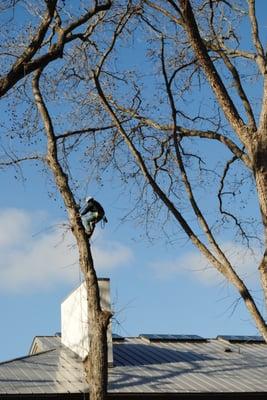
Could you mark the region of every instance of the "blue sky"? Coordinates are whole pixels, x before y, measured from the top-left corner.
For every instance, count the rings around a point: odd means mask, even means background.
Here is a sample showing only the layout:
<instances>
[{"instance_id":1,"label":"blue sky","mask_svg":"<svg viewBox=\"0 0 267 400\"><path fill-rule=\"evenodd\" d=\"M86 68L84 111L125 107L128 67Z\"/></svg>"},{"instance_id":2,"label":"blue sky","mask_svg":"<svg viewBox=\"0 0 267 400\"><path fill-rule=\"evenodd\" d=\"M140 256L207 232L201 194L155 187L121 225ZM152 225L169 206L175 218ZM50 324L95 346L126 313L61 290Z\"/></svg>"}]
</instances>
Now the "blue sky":
<instances>
[{"instance_id":1,"label":"blue sky","mask_svg":"<svg viewBox=\"0 0 267 400\"><path fill-rule=\"evenodd\" d=\"M128 336L151 333L196 334L207 337L215 337L220 334L253 335L258 333L242 303L238 302L236 309L237 294L222 279L216 272L210 269L194 248L183 238L173 245L157 240L151 243L144 238L141 227L132 219L121 224L121 219L128 205L129 196L124 195L116 178L112 183L108 179L100 188L93 182L88 191L104 205L109 222L104 229L98 228L93 238L92 247L98 276L111 278L112 301L114 312L113 330L117 333ZM52 335L60 330L60 304L64 299L81 281L73 239L66 229L66 218L59 199L55 200L48 195L50 188L47 178L31 166L25 166L24 173L25 181L16 178L14 170L0 171L1 192L0 203L0 313L2 320L0 335L0 361L27 354L34 335ZM223 240L225 249L233 251L233 258L242 268L242 274L247 277L251 289L258 291L257 273L253 267L260 254L255 248L255 259L241 246L234 245L225 233ZM255 204L251 203L247 213L255 214ZM216 157L221 158L220 147L216 147Z\"/></svg>"}]
</instances>

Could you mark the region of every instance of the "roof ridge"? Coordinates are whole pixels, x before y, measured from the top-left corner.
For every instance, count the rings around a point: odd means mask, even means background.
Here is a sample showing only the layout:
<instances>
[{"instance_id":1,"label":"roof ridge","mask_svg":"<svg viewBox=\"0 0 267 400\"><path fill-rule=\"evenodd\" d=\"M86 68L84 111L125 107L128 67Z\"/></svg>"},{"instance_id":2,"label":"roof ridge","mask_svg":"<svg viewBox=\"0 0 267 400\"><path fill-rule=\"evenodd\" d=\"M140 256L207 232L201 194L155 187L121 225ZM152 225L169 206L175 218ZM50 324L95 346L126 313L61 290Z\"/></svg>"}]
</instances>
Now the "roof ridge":
<instances>
[{"instance_id":1,"label":"roof ridge","mask_svg":"<svg viewBox=\"0 0 267 400\"><path fill-rule=\"evenodd\" d=\"M60 336L56 335L35 335L34 338L39 337L43 337L56 338L60 338Z\"/></svg>"}]
</instances>

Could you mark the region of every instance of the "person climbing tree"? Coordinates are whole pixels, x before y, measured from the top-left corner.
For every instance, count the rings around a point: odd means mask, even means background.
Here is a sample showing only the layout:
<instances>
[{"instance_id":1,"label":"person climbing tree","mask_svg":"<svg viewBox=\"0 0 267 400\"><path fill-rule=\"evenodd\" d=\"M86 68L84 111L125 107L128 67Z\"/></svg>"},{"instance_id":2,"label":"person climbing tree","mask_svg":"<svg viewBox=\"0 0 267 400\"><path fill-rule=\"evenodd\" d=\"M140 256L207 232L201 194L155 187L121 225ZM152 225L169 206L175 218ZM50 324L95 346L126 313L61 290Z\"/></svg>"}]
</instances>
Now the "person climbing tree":
<instances>
[{"instance_id":1,"label":"person climbing tree","mask_svg":"<svg viewBox=\"0 0 267 400\"><path fill-rule=\"evenodd\" d=\"M101 204L98 202L92 197L88 197L87 196L85 205L82 208L80 212L81 218L82 216L82 221L88 236L91 237L94 231L96 223L100 222L102 219L104 223L108 223L106 216L105 217L105 212Z\"/></svg>"}]
</instances>

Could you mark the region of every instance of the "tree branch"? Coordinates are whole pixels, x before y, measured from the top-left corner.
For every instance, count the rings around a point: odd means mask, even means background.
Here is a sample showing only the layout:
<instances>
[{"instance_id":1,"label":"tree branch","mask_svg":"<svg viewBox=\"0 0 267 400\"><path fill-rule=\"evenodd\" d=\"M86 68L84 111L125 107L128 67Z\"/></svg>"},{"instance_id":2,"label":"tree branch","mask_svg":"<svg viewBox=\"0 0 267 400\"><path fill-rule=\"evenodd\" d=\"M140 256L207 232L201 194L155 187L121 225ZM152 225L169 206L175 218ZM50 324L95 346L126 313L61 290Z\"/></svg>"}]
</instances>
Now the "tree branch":
<instances>
[{"instance_id":1,"label":"tree branch","mask_svg":"<svg viewBox=\"0 0 267 400\"><path fill-rule=\"evenodd\" d=\"M97 91L101 101L103 105L116 125L118 130L125 142L128 146L131 152L144 176L146 180L151 186L153 190L157 195L163 202L174 216L174 217L179 223L186 234L192 241L208 259L212 264L216 265L216 268L221 272L225 269L222 263L217 259L215 257L200 240L188 224L182 215L166 195L155 181L149 172L147 167L143 158L126 132L117 116L113 110L106 97L102 89L99 79L98 74L94 73L94 80Z\"/></svg>"},{"instance_id":2,"label":"tree branch","mask_svg":"<svg viewBox=\"0 0 267 400\"><path fill-rule=\"evenodd\" d=\"M145 0L145 3L150 7L158 11L162 14L166 16L172 21L178 24L181 24L182 22L182 18L178 18L174 15L169 12L169 11L155 3L151 1L147 0Z\"/></svg>"},{"instance_id":3,"label":"tree branch","mask_svg":"<svg viewBox=\"0 0 267 400\"><path fill-rule=\"evenodd\" d=\"M164 40L162 37L162 42L161 61L164 80L170 104L172 117L173 121L173 129L172 134L174 145L176 157L177 164L180 170L183 183L188 196L189 201L191 205L193 211L198 220L201 227L218 259L220 259L227 268L232 269L229 261L221 249L214 237L211 231L206 219L200 209L195 198L190 182L185 169L182 157L180 151L180 145L177 133L177 112L175 107L175 103L171 87L171 83L168 79L165 63L164 54ZM225 275L225 270L219 271ZM213 265L217 268L217 264Z\"/></svg>"},{"instance_id":4,"label":"tree branch","mask_svg":"<svg viewBox=\"0 0 267 400\"><path fill-rule=\"evenodd\" d=\"M131 17L135 13L136 9L130 4L127 4L127 8L117 24L110 44L109 46L102 56L99 62L95 72L99 74L106 60L113 49L119 36Z\"/></svg>"},{"instance_id":5,"label":"tree branch","mask_svg":"<svg viewBox=\"0 0 267 400\"><path fill-rule=\"evenodd\" d=\"M24 70L26 65L32 58L40 48L44 38L47 32L54 15L55 10L56 8L57 0L46 1L47 6L47 10L40 25L37 30L35 35L30 43L21 55L13 65L10 70L5 76L0 79L0 97L4 95L25 73Z\"/></svg>"},{"instance_id":6,"label":"tree branch","mask_svg":"<svg viewBox=\"0 0 267 400\"><path fill-rule=\"evenodd\" d=\"M241 149L229 138L224 135L214 131L208 130L202 131L204 130L191 129L187 128L177 125L176 127L181 137L192 137L203 138L211 140L216 140L222 143L236 156L243 161L246 166L250 169L252 169L252 164L250 159L248 155ZM116 104L116 106L119 110L131 115L129 116L138 120L143 124L151 127L158 130L173 132L173 125L160 124L150 118L142 116L136 112L136 110L123 107Z\"/></svg>"},{"instance_id":7,"label":"tree branch","mask_svg":"<svg viewBox=\"0 0 267 400\"><path fill-rule=\"evenodd\" d=\"M200 35L198 27L189 0L179 0L181 6L181 10L183 18L183 26L188 36L189 40L201 66L202 67L218 101L226 117L231 125L238 135L241 141L248 141L249 137L247 132L247 128L237 110L224 84L211 59L209 55L206 47Z\"/></svg>"},{"instance_id":8,"label":"tree branch","mask_svg":"<svg viewBox=\"0 0 267 400\"><path fill-rule=\"evenodd\" d=\"M249 240L248 236L244 230L242 226L241 221L240 223L234 214L228 211L226 211L223 207L222 195L227 194L223 192L225 179L229 171L231 166L234 162L238 160L238 159L235 155L233 158L228 161L227 162L224 169L223 174L220 181L220 186L218 194L219 205L220 213L232 219L240 231L242 237L246 239L248 247L249 247Z\"/></svg>"},{"instance_id":9,"label":"tree branch","mask_svg":"<svg viewBox=\"0 0 267 400\"><path fill-rule=\"evenodd\" d=\"M33 58L42 45L42 42L52 20L56 5L57 0L48 0L48 11L33 40L24 52L15 63L4 77L0 78L0 98L6 93L20 80L32 72L39 68L43 69L45 67L51 62L62 57L65 44L70 42L77 37L69 35L73 30L82 25L89 20L95 15L101 12L109 9L111 5L111 1L109 0L101 5L97 5L83 16L72 22L64 29L60 28L58 31L58 38L57 42L51 45L48 52L34 59Z\"/></svg>"},{"instance_id":10,"label":"tree branch","mask_svg":"<svg viewBox=\"0 0 267 400\"><path fill-rule=\"evenodd\" d=\"M56 135L56 140L65 139L71 137L88 133L94 133L99 131L103 131L111 129L115 127L115 125L107 125L109 126L97 127L91 127L85 128L78 130L72 131L68 131L62 134ZM126 122L125 120L124 122Z\"/></svg>"},{"instance_id":11,"label":"tree branch","mask_svg":"<svg viewBox=\"0 0 267 400\"><path fill-rule=\"evenodd\" d=\"M13 66L12 65L11 71L13 71L17 70L20 66L20 65L25 64L33 57L40 48L44 38L47 32L54 15L57 3L57 0L52 0L44 2L47 4L47 10L37 31L31 42Z\"/></svg>"},{"instance_id":12,"label":"tree branch","mask_svg":"<svg viewBox=\"0 0 267 400\"><path fill-rule=\"evenodd\" d=\"M150 174L145 162L142 156L135 146L133 142L123 127L103 91L99 80L99 76L95 73L94 76L94 80L97 91L104 108L105 108L113 121L117 126L119 132L130 150L146 181L151 187L153 191L165 205L170 212L192 242L214 267L225 276L228 281L231 282L241 295L248 309L254 318L258 328L267 342L267 331L265 322L254 301L249 291L241 279L234 270L231 265L225 257L221 260L214 256L214 255L199 238L192 229L179 211Z\"/></svg>"},{"instance_id":13,"label":"tree branch","mask_svg":"<svg viewBox=\"0 0 267 400\"><path fill-rule=\"evenodd\" d=\"M226 52L224 51L223 46L222 40L219 39L215 28L214 29L213 20L214 15L213 6L213 2L210 2L211 12L210 26L214 37L214 40L218 47L216 51L224 62L227 68L230 72L232 76L234 84L236 88L238 94L242 102L248 118L248 122L251 129L255 132L257 129L256 122L254 116L253 111L244 89L241 82L240 76L238 72L236 67L234 66Z\"/></svg>"},{"instance_id":14,"label":"tree branch","mask_svg":"<svg viewBox=\"0 0 267 400\"><path fill-rule=\"evenodd\" d=\"M68 212L72 229L79 244L78 239L82 241L83 245L80 246L86 254L80 254L80 263L84 276L86 277L90 276L90 280L95 283L97 281L93 265L93 261L88 240L78 211L78 206L75 201L74 197L69 186L68 177L63 170L58 159L58 152L56 142L56 137L51 118L41 93L39 83L42 72L41 68L34 73L32 83L34 98L37 108L42 119L47 137L47 152L46 161L53 174L57 186L63 199ZM97 311L100 311L100 303L97 306Z\"/></svg>"},{"instance_id":15,"label":"tree branch","mask_svg":"<svg viewBox=\"0 0 267 400\"><path fill-rule=\"evenodd\" d=\"M255 61L257 56L254 53L243 50L237 49L233 49L225 45L225 43L221 43L219 47L217 44L210 40L208 41L204 39L202 39L207 49L215 52L224 51L224 53L228 55L228 57L235 58L243 58L247 60L254 61Z\"/></svg>"},{"instance_id":16,"label":"tree branch","mask_svg":"<svg viewBox=\"0 0 267 400\"><path fill-rule=\"evenodd\" d=\"M248 0L248 4L249 14L252 31L252 36L254 45L257 52L257 56L256 60L258 64L260 72L264 75L265 75L266 71L266 58L264 50L261 42L259 37L258 28L258 24L256 16L255 7L255 0Z\"/></svg>"},{"instance_id":17,"label":"tree branch","mask_svg":"<svg viewBox=\"0 0 267 400\"><path fill-rule=\"evenodd\" d=\"M10 159L10 161L0 161L0 169L2 166L2 168L10 166L14 166L22 163L26 161L34 161L32 160L40 161L44 162L46 160L42 157L37 155L28 156L19 158L13 158L9 153L8 156Z\"/></svg>"}]
</instances>

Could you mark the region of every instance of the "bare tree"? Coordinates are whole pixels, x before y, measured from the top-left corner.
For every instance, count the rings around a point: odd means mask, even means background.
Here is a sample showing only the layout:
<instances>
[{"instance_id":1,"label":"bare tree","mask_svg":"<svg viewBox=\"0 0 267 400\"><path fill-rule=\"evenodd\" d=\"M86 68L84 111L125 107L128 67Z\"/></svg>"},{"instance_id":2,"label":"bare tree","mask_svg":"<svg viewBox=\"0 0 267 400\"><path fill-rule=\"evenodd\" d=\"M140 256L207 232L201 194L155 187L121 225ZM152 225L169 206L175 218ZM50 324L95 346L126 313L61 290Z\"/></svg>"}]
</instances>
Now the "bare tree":
<instances>
[{"instance_id":1,"label":"bare tree","mask_svg":"<svg viewBox=\"0 0 267 400\"><path fill-rule=\"evenodd\" d=\"M196 1L192 4L188 1L143 1L113 1L113 14L105 13L111 2L95 1L93 10L77 17L78 8L67 12L63 1L60 10L57 2L39 2L45 7L45 16L29 44L19 53L18 48L10 55L19 59L2 74L2 95L11 93L10 88L16 87L17 105L29 92L27 76L33 75L34 101L39 111L36 116L32 110L32 99L27 98L30 126L25 121L9 133L27 141L45 133L47 141L46 155L21 155L7 149L2 165L16 165L26 159L42 159L51 171L64 202L79 251L81 268L85 276L89 295L89 306L93 310L91 323L93 331L88 371L92 398L103 398L106 388L106 328L110 315L100 308L98 289L90 247L80 220L75 192L76 184L70 165L70 158L74 151L79 153L88 173L101 173L106 168L115 168L120 174L123 184L135 183L136 195L144 202L133 212L157 223L160 217L164 219L162 225L166 235L169 221L175 221L174 235L181 231L237 291L244 301L258 329L267 342L266 323L253 296L223 246L223 232L231 230L235 238L252 250L255 243L264 237L262 261L259 266L263 291L266 298L266 150L266 94L265 71L266 57L260 40L254 2L249 0L246 8L244 1L227 2L222 0ZM252 186L257 194L261 220L253 218L240 206ZM244 48L237 29L247 20L251 27L252 46ZM251 100L251 86L265 87L261 101L257 103ZM216 157L212 148L206 149L206 141L220 144L226 150ZM139 49L144 61L136 64L126 51L130 46L132 54ZM57 111L64 99L64 115ZM12 1L5 4L14 8L19 2ZM42 117L44 129L39 125L38 116ZM2 48L3 57L7 49Z\"/></svg>"},{"instance_id":2,"label":"bare tree","mask_svg":"<svg viewBox=\"0 0 267 400\"><path fill-rule=\"evenodd\" d=\"M241 2L209 1L142 1L143 8L140 12L140 20L146 26L150 41L146 43L156 83L150 83L150 90L157 89L157 101L141 87L142 79L124 79L120 89L114 92L107 78L107 59L100 61L94 73L95 86L104 110L127 146L137 167L134 177L143 175L144 181L156 196L149 195L151 204L160 202L207 261L222 274L225 279L233 285L243 300L259 331L267 343L267 325L253 295L237 270L234 263L223 248L222 228L231 228L234 236L253 250L256 241L264 237L262 261L258 265L261 284L265 299L265 310L267 299L267 155L267 101L266 78L267 58L260 36L254 1ZM248 184L255 188L260 211L259 218L256 222L241 209L242 197L248 197ZM222 158L223 166L219 162L208 171L207 159L215 157L213 152L207 153L203 142L218 142L226 148ZM212 176L214 182L212 187L214 198L203 203L203 187L208 188ZM251 27L250 44L240 38L239 26ZM251 101L253 84L263 91L261 101ZM128 98L122 101L119 93L127 90ZM219 208L214 217L211 212L215 204ZM130 180L129 163L124 171ZM254 229L259 222L261 214L261 230Z\"/></svg>"},{"instance_id":3,"label":"bare tree","mask_svg":"<svg viewBox=\"0 0 267 400\"><path fill-rule=\"evenodd\" d=\"M73 193L68 182L68 175L64 171L58 158L58 153L57 140L50 115L46 106L41 92L39 83L42 70L37 70L33 78L33 93L36 104L44 125L47 138L47 148L46 161L53 174L56 185L64 201L65 206L68 213L71 228L76 240L79 253L79 265L84 276L87 290L88 302L88 311L90 331L90 352L87 360L88 364L86 369L88 381L90 386L90 399L104 399L107 389L107 329L111 315L109 311L101 309L98 284L89 242L88 237L82 224L78 205L75 201Z\"/></svg>"},{"instance_id":4,"label":"bare tree","mask_svg":"<svg viewBox=\"0 0 267 400\"><path fill-rule=\"evenodd\" d=\"M107 391L107 342L106 333L111 315L109 311L101 309L98 283L88 238L82 223L77 202L73 191L69 183L68 169L66 172L60 162L58 146L59 141L55 134L53 123L40 88L40 78L45 67L51 69L52 62L62 58L65 62L65 52L71 53L79 43L90 43L90 36L105 16L105 11L110 10L112 1L92 1L92 8L83 8L81 2L71 9L67 8L64 1L48 0L33 2L23 2L23 6L29 7L28 13L33 13L33 19L41 19L39 25L32 27L32 20L24 26L24 32L22 36L17 32L17 37L13 37L8 26L16 23L13 13L22 11L15 7L19 5L19 1L7 1L1 5L0 11L4 20L2 33L2 41L0 51L0 56L6 61L2 63L2 74L0 80L0 97L7 96L11 99L15 98L16 106L23 104L25 97L30 109L32 106L27 79L33 72L32 83L33 95L35 103L44 126L47 140L47 149L45 155L33 155L25 154L21 157L14 153L6 150L1 166L17 165L26 160L40 160L46 164L54 177L55 184L63 199L68 215L71 228L76 240L79 253L79 264L84 277L87 289L90 331L90 354L87 360L86 370L91 400L104 399ZM24 117L24 130L28 131L26 139L18 127L13 129L12 137L33 143L32 135L37 132L42 133L39 127L37 114L37 123L29 117L29 121ZM22 92L16 85L21 82ZM74 47L70 47L70 43L75 43ZM22 141L19 146L22 153ZM3 15L11 11L11 14ZM57 71L57 65L53 73ZM13 94L10 89L14 89Z\"/></svg>"}]
</instances>

